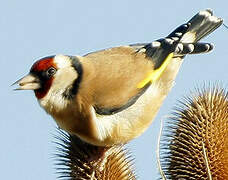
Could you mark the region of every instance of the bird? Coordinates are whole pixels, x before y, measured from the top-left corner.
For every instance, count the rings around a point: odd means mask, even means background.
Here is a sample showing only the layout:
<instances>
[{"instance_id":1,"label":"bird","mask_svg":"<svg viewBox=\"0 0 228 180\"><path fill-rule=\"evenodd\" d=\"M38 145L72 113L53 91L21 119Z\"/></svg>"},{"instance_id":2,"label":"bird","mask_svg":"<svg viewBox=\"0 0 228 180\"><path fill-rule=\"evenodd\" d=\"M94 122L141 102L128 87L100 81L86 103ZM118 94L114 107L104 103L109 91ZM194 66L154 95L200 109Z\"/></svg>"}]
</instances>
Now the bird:
<instances>
[{"instance_id":1,"label":"bird","mask_svg":"<svg viewBox=\"0 0 228 180\"><path fill-rule=\"evenodd\" d=\"M40 105L56 122L58 127L90 144L98 146L109 146L127 143L133 139L139 136L149 127L160 108L164 100L173 86L178 72L185 56L191 54L207 53L213 49L213 45L209 43L198 42L219 27L223 22L222 18L214 17L212 9L207 9L199 12L188 21L178 27L166 37L147 43L142 43L119 46L93 52L87 54L82 56L76 55L61 55L61 54L45 57L38 60L32 65L29 74L14 83L18 85L17 90L34 90L35 95Z\"/></svg>"}]
</instances>

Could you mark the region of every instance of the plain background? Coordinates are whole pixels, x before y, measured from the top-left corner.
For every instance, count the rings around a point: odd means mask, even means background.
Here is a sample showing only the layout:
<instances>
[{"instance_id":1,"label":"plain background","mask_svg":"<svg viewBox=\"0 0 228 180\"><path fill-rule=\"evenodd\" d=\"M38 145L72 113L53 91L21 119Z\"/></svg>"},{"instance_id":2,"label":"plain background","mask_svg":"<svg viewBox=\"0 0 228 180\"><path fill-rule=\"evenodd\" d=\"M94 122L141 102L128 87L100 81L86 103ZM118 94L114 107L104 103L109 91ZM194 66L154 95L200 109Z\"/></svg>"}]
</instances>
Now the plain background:
<instances>
[{"instance_id":1,"label":"plain background","mask_svg":"<svg viewBox=\"0 0 228 180\"><path fill-rule=\"evenodd\" d=\"M101 0L85 0L81 1L71 0L41 0L37 1L25 0L2 0L0 4L0 68L1 90L0 97L1 101L0 140L1 144L0 153L0 163L1 179L8 180L14 179L23 180L55 180L56 176L53 155L55 151L54 138L56 123L39 106L32 91L15 92L10 85L28 72L34 61L42 57L55 54L83 55L89 52L109 47L141 42L149 42L167 35L179 25L187 21L201 9L212 8L217 16L224 18L228 24L227 0L213 0L183 1L175 0L169 1L135 0L117 0L113 1ZM140 137L130 143L129 147L136 159L136 171L140 180L154 179L159 178L158 174L155 155L158 134L160 126L160 121L170 114L178 99L190 93L196 86L200 86L204 83L219 81L227 87L228 47L228 29L222 26L203 41L212 42L215 46L214 51L207 54L187 56L176 80L176 84L167 98L155 120L148 130Z\"/></svg>"}]
</instances>

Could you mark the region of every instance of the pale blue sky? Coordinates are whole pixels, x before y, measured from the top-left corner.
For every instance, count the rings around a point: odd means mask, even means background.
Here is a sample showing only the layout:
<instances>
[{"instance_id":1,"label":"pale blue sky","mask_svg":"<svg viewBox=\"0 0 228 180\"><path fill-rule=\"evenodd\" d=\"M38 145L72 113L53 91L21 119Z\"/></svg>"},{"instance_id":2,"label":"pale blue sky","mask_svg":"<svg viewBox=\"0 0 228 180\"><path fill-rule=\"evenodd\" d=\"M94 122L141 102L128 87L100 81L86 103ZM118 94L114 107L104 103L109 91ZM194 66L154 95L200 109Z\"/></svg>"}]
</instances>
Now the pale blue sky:
<instances>
[{"instance_id":1,"label":"pale blue sky","mask_svg":"<svg viewBox=\"0 0 228 180\"><path fill-rule=\"evenodd\" d=\"M183 1L175 0L169 1L135 0L118 0L112 1L102 0L98 1L86 0L81 1L71 0L41 0L37 1L25 0L2 0L0 4L0 63L1 91L0 95L1 101L0 140L1 144L0 153L0 163L1 179L8 180L14 179L23 180L56 180L53 157L55 150L53 134L56 126L55 122L39 106L32 92L14 92L9 85L27 73L34 61L41 57L56 54L82 55L89 52L109 47L141 42L149 42L169 34L174 28L188 20L200 10L211 7L217 15L225 19L225 23L228 23L227 0L213 0ZM129 146L136 159L137 174L141 180L154 179L158 177L155 152L160 124L160 119L170 114L172 108L180 98L190 92L196 84L218 80L227 86L228 48L228 30L222 26L205 40L213 43L215 47L214 51L208 54L190 56L186 57L176 81L176 85L169 95L152 125L141 137L131 142Z\"/></svg>"}]
</instances>

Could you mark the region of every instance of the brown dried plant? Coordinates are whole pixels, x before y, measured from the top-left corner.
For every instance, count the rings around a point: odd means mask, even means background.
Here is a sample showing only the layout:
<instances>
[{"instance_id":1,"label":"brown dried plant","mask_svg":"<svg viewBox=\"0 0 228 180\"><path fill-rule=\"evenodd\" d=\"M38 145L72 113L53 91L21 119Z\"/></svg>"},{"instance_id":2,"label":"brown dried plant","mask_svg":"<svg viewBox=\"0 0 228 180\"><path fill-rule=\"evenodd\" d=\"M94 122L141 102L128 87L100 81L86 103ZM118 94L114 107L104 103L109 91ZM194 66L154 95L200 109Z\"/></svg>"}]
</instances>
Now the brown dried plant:
<instances>
[{"instance_id":1,"label":"brown dried plant","mask_svg":"<svg viewBox=\"0 0 228 180\"><path fill-rule=\"evenodd\" d=\"M134 172L133 163L133 159L131 155L127 149L122 146L102 147L94 146L86 143L82 141L77 137L73 135L68 134L60 130L56 137L57 141L56 142L58 151L56 155L58 161L56 165L58 166L57 171L60 174L59 179L84 180L135 180L136 176Z\"/></svg>"},{"instance_id":2,"label":"brown dried plant","mask_svg":"<svg viewBox=\"0 0 228 180\"><path fill-rule=\"evenodd\" d=\"M193 96L185 98L177 107L173 117L169 119L165 124L164 131L161 142L161 170L163 175L163 179L178 179L185 180L183 179L194 180L224 180L228 179L228 92L217 86L209 87L202 90L197 89L197 94Z\"/></svg>"}]
</instances>

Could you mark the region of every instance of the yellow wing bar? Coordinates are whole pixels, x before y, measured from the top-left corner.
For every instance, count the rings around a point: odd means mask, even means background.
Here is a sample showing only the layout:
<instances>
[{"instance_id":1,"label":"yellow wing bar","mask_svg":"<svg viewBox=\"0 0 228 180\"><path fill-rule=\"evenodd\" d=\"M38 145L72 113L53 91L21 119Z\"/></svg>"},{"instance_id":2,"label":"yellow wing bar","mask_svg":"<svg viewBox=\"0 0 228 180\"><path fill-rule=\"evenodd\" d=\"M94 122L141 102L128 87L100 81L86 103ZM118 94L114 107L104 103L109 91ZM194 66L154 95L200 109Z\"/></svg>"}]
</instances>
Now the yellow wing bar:
<instances>
[{"instance_id":1,"label":"yellow wing bar","mask_svg":"<svg viewBox=\"0 0 228 180\"><path fill-rule=\"evenodd\" d=\"M170 53L166 58L162 64L158 69L150 71L146 77L146 78L142 80L142 81L138 83L137 88L142 88L148 83L151 81L152 82L156 81L161 75L170 62L174 55L174 53Z\"/></svg>"}]
</instances>

